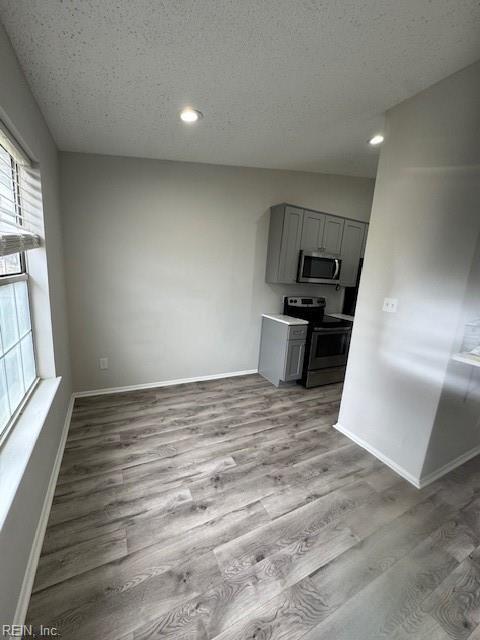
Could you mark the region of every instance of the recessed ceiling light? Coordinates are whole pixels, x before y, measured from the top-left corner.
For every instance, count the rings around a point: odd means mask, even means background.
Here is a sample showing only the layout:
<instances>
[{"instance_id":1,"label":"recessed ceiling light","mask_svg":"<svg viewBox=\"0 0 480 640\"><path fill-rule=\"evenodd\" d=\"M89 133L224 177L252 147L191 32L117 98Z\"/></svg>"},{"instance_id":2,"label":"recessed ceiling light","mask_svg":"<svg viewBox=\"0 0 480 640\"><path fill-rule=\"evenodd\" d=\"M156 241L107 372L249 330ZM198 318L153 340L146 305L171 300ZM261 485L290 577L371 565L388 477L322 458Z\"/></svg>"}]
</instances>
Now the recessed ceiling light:
<instances>
[{"instance_id":1,"label":"recessed ceiling light","mask_svg":"<svg viewBox=\"0 0 480 640\"><path fill-rule=\"evenodd\" d=\"M384 140L384 136L381 134L376 134L369 140L369 144L373 146L376 146L381 144Z\"/></svg>"},{"instance_id":2,"label":"recessed ceiling light","mask_svg":"<svg viewBox=\"0 0 480 640\"><path fill-rule=\"evenodd\" d=\"M181 111L180 116L182 121L189 124L197 122L204 115L200 111L187 107Z\"/></svg>"}]
</instances>

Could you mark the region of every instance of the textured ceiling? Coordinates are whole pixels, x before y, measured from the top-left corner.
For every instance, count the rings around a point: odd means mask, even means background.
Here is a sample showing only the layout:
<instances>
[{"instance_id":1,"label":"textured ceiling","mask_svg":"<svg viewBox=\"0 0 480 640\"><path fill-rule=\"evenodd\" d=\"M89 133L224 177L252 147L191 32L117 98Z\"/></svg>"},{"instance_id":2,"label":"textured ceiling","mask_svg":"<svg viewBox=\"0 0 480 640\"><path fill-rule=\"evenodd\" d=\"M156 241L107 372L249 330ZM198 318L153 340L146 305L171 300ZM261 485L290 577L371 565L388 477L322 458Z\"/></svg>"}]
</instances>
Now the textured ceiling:
<instances>
[{"instance_id":1,"label":"textured ceiling","mask_svg":"<svg viewBox=\"0 0 480 640\"><path fill-rule=\"evenodd\" d=\"M0 15L59 148L64 150L357 175L375 175L377 152L365 144L370 135L381 128L383 111L457 70L480 58L480 2L473 0L0 0ZM178 120L178 111L187 104L199 109L206 115L198 125L189 128Z\"/></svg>"}]
</instances>

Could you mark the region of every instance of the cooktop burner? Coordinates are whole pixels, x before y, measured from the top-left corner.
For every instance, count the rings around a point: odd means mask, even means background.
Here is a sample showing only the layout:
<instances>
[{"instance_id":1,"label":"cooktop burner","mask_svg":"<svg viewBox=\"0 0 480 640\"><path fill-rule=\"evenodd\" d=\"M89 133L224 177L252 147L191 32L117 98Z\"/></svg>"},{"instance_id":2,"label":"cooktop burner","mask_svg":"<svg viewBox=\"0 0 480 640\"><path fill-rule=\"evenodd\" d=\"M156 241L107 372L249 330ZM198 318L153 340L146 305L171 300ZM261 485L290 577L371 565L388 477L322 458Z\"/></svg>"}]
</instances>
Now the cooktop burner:
<instances>
[{"instance_id":1,"label":"cooktop burner","mask_svg":"<svg viewBox=\"0 0 480 640\"><path fill-rule=\"evenodd\" d=\"M289 315L307 320L311 329L316 329L325 328L332 329L352 326L352 322L331 316L325 313L326 300L322 297L304 298L291 296L284 299L284 313Z\"/></svg>"}]
</instances>

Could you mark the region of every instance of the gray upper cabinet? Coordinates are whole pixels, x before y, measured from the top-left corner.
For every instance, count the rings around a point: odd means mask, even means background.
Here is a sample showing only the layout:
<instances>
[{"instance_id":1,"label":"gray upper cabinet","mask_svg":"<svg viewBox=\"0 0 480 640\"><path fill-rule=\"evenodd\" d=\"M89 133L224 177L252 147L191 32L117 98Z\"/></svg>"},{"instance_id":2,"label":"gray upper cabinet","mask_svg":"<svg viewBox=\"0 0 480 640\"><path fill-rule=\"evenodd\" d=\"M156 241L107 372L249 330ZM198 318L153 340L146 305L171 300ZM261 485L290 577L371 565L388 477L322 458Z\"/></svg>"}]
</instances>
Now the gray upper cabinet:
<instances>
[{"instance_id":1,"label":"gray upper cabinet","mask_svg":"<svg viewBox=\"0 0 480 640\"><path fill-rule=\"evenodd\" d=\"M318 251L328 253L326 254L340 255L344 223L344 219L319 212L304 210L303 226L301 244L301 249L305 251Z\"/></svg>"},{"instance_id":2,"label":"gray upper cabinet","mask_svg":"<svg viewBox=\"0 0 480 640\"><path fill-rule=\"evenodd\" d=\"M355 286L360 257L363 255L367 224L321 212L313 211L281 203L271 208L266 276L266 282L289 284L296 283L300 250L309 251L320 251L342 258L342 264L340 285L345 286Z\"/></svg>"},{"instance_id":3,"label":"gray upper cabinet","mask_svg":"<svg viewBox=\"0 0 480 640\"><path fill-rule=\"evenodd\" d=\"M285 209L279 269L280 282L292 283L296 282L297 277L298 261L303 223L303 210L290 207L286 207Z\"/></svg>"},{"instance_id":4,"label":"gray upper cabinet","mask_svg":"<svg viewBox=\"0 0 480 640\"><path fill-rule=\"evenodd\" d=\"M324 214L307 210L304 210L303 225L301 240L301 249L305 251L321 251L323 246L323 241L325 226L325 221L326 215Z\"/></svg>"},{"instance_id":5,"label":"gray upper cabinet","mask_svg":"<svg viewBox=\"0 0 480 640\"><path fill-rule=\"evenodd\" d=\"M344 219L328 215L327 214L325 222L325 228L323 240L322 249L325 253L335 255L340 255L342 247L342 240L344 229Z\"/></svg>"},{"instance_id":6,"label":"gray upper cabinet","mask_svg":"<svg viewBox=\"0 0 480 640\"><path fill-rule=\"evenodd\" d=\"M351 220L345 220L343 235L342 248L341 254L342 262L340 276L340 284L346 287L355 286L357 277L360 259L362 256L362 249L364 246L364 241L366 234L366 224Z\"/></svg>"},{"instance_id":7,"label":"gray upper cabinet","mask_svg":"<svg viewBox=\"0 0 480 640\"><path fill-rule=\"evenodd\" d=\"M297 278L298 261L301 242L303 222L303 209L285 205L278 205L271 209L266 277L266 281L273 283L295 283Z\"/></svg>"}]
</instances>

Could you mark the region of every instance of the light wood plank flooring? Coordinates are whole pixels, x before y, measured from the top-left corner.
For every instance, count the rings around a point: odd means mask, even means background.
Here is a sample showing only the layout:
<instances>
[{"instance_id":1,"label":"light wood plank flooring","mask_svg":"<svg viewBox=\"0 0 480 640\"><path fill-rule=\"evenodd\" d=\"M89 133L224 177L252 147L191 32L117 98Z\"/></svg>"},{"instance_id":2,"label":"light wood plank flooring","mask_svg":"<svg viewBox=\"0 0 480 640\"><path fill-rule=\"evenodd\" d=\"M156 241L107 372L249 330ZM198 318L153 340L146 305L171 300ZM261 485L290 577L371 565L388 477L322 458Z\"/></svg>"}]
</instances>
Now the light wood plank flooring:
<instances>
[{"instance_id":1,"label":"light wood plank flooring","mask_svg":"<svg viewBox=\"0 0 480 640\"><path fill-rule=\"evenodd\" d=\"M341 390L338 384L306 391L298 386L277 390L257 375L77 400L28 614L28 623L56 626L66 640L378 640L480 639L480 460L474 460L423 490L415 489L332 428L337 415Z\"/></svg>"}]
</instances>

